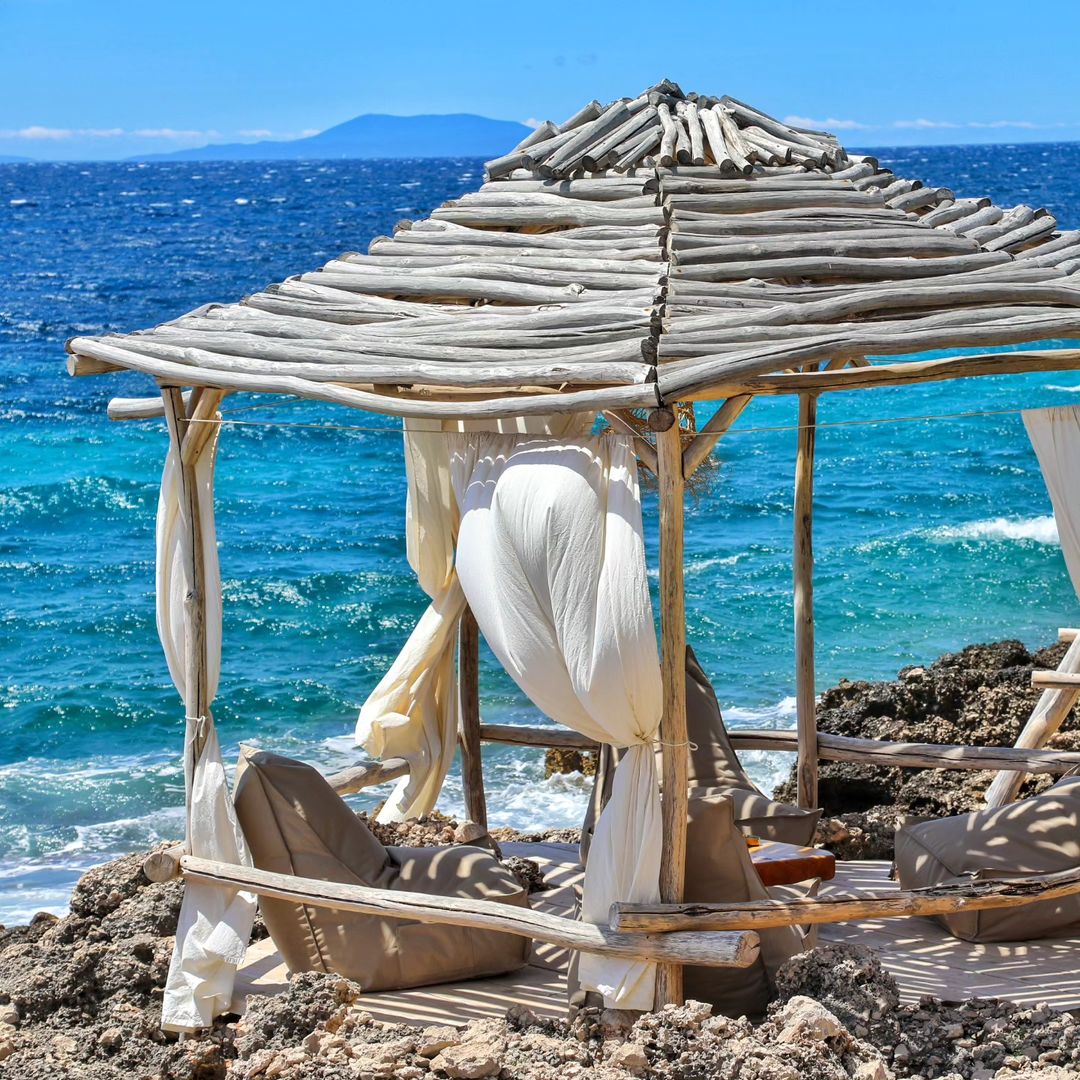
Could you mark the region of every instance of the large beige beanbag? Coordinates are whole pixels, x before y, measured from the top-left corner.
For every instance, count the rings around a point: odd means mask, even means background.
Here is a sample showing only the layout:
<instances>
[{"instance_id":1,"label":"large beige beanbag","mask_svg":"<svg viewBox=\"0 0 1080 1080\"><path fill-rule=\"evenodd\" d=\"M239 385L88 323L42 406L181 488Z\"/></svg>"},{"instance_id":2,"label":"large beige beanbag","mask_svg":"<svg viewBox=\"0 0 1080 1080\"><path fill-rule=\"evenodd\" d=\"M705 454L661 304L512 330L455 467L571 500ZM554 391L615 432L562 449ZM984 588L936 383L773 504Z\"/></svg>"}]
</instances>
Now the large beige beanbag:
<instances>
[{"instance_id":1,"label":"large beige beanbag","mask_svg":"<svg viewBox=\"0 0 1080 1080\"><path fill-rule=\"evenodd\" d=\"M258 869L328 881L528 906L527 895L515 878L490 853L475 847L384 848L316 770L305 764L262 751L244 753L235 796L238 819ZM334 910L260 897L260 908L271 936L290 971L325 971L342 975L369 991L410 987L504 973L520 968L527 961L531 940L515 935Z\"/></svg>"},{"instance_id":2,"label":"large beige beanbag","mask_svg":"<svg viewBox=\"0 0 1080 1080\"><path fill-rule=\"evenodd\" d=\"M895 858L901 888L911 889L948 883L1014 878L1066 870L1080 866L1080 777L1068 777L1042 794L1006 806L907 826L896 833ZM1080 927L1080 894L1015 907L942 916L938 919L955 937L974 942L1033 940Z\"/></svg>"},{"instance_id":3,"label":"large beige beanbag","mask_svg":"<svg viewBox=\"0 0 1080 1080\"><path fill-rule=\"evenodd\" d=\"M688 776L689 798L723 795L731 799L735 822L743 833L764 839L811 847L821 810L806 810L771 799L758 789L743 768L731 743L713 687L688 646L686 652L686 704L688 737L690 742ZM582 830L582 861L586 859L592 831L601 808L609 798L617 753L605 747L601 752L593 793ZM662 747L658 745L658 770Z\"/></svg>"}]
</instances>

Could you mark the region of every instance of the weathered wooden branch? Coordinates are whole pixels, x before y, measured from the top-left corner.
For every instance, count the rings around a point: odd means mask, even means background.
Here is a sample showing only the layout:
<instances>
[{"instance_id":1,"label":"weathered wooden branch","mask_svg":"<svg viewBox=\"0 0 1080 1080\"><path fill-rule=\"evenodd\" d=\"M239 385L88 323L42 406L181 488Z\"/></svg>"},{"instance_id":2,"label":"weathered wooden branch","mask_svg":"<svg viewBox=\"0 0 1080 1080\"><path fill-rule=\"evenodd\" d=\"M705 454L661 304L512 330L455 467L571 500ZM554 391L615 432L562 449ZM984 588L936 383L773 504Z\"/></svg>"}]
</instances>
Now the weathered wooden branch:
<instances>
[{"instance_id":1,"label":"weathered wooden branch","mask_svg":"<svg viewBox=\"0 0 1080 1080\"><path fill-rule=\"evenodd\" d=\"M939 915L1015 907L1080 894L1080 868L1037 876L941 885L921 889L883 893L839 893L811 899L768 900L710 904L657 905L617 904L612 907L609 925L620 932L686 932L690 930L759 930L769 927Z\"/></svg>"},{"instance_id":2,"label":"weathered wooden branch","mask_svg":"<svg viewBox=\"0 0 1080 1080\"><path fill-rule=\"evenodd\" d=\"M388 758L381 761L364 761L326 777L327 781L337 794L342 796L354 794L364 789L397 779L409 773L409 763L402 758Z\"/></svg>"},{"instance_id":3,"label":"weathered wooden branch","mask_svg":"<svg viewBox=\"0 0 1080 1080\"><path fill-rule=\"evenodd\" d=\"M481 740L512 745L583 750L587 751L599 749L599 744L583 735L570 729L559 727L532 727L521 725L495 724L481 724L479 729Z\"/></svg>"},{"instance_id":4,"label":"weathered wooden branch","mask_svg":"<svg viewBox=\"0 0 1080 1080\"><path fill-rule=\"evenodd\" d=\"M262 896L312 906L427 923L456 925L520 935L574 950L638 959L716 967L746 967L753 963L758 954L757 934L621 934L602 927L525 908L485 901L337 883L268 872L254 868L185 856L180 862L184 879L243 889Z\"/></svg>"}]
</instances>

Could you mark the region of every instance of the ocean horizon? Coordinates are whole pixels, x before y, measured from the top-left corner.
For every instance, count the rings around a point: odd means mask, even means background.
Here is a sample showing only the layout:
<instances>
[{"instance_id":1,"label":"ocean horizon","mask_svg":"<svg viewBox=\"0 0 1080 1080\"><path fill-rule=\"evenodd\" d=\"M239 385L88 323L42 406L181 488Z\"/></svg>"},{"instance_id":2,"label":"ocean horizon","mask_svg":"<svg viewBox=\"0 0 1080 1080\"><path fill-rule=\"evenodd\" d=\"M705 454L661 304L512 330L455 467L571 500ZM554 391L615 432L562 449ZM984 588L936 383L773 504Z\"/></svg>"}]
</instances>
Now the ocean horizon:
<instances>
[{"instance_id":1,"label":"ocean horizon","mask_svg":"<svg viewBox=\"0 0 1080 1080\"><path fill-rule=\"evenodd\" d=\"M66 375L66 338L147 327L211 301L230 301L353 249L483 182L483 163L472 158L386 161L0 163L0 595L0 731L0 923L23 923L38 910L62 912L77 876L93 865L180 835L183 823L183 708L169 679L154 625L154 517L166 441L162 421L111 423L104 412L110 397L153 393L151 381L130 373L75 380ZM1078 617L1043 483L1019 415L1020 408L1080 404L1080 374L1059 373L977 379L825 397L819 407L815 539L819 690L845 679L880 679L973 642L1013 638L1040 647ZM335 769L363 755L351 745L356 714L427 604L404 558L404 478L399 421L315 403L235 396L226 401L217 475L217 525L225 603L222 678L214 710L227 760L243 740ZM733 727L794 727L791 563L795 402L782 398L754 402L720 446L717 463L686 506L687 633ZM881 165L967 195L1051 208L1062 228L1080 227L1080 143L877 148ZM580 776L543 777L543 753L525 748L485 747L491 823L522 828L577 826L589 784ZM486 654L480 681L485 721L534 723L543 719ZM791 755L744 754L752 776L766 790L788 774ZM656 578L656 498L646 481L645 510L650 576ZM455 766L439 808L462 813L460 774ZM368 809L383 797L382 789L350 800Z\"/></svg>"}]
</instances>

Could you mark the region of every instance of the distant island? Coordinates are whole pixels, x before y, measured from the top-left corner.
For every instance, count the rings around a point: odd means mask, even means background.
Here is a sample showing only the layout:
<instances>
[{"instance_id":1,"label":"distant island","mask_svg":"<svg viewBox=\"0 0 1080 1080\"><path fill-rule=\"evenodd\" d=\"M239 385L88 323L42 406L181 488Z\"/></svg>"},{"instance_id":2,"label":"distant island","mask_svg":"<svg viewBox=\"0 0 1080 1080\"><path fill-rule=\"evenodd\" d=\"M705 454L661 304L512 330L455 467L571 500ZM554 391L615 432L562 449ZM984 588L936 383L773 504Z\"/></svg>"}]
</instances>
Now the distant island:
<instances>
[{"instance_id":1,"label":"distant island","mask_svg":"<svg viewBox=\"0 0 1080 1080\"><path fill-rule=\"evenodd\" d=\"M494 157L506 153L532 130L524 124L463 113L458 114L399 116L380 114L365 114L308 137L285 141L262 141L251 143L214 144L171 152L142 155L131 160L159 161L226 160L278 160L388 158Z\"/></svg>"}]
</instances>

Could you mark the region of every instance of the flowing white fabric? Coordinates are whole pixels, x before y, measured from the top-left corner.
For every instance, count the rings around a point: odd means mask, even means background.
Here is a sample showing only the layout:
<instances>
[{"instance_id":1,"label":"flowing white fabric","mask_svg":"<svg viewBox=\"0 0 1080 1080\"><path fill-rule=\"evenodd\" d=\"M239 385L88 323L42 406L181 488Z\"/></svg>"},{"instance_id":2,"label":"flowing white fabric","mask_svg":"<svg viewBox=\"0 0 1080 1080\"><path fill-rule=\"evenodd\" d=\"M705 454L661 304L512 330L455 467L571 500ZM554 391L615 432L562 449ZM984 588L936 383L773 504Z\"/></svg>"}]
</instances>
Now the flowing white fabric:
<instances>
[{"instance_id":1,"label":"flowing white fabric","mask_svg":"<svg viewBox=\"0 0 1080 1080\"><path fill-rule=\"evenodd\" d=\"M457 447L451 458L452 477L460 508L457 567L462 588L487 643L516 683L545 715L598 741L629 749L616 771L612 796L598 823L585 876L582 912L584 920L604 925L612 901L657 902L663 831L654 749L662 708L661 675L647 581L636 460L630 438L606 436L569 441L521 436L480 435ZM579 971L583 987L600 991L611 1008L651 1009L654 998L655 970L653 964L583 954Z\"/></svg>"},{"instance_id":2,"label":"flowing white fabric","mask_svg":"<svg viewBox=\"0 0 1080 1080\"><path fill-rule=\"evenodd\" d=\"M591 422L591 417L561 416L510 419L488 423L406 419L404 433L407 484L406 527L406 555L420 585L432 600L396 659L363 705L356 724L355 741L375 758L399 757L409 761L409 774L400 780L378 814L379 821L398 821L427 814L434 808L454 756L459 726L459 698L455 658L458 626L466 603L453 564L460 514L450 479L450 452L465 453L472 440L470 433L486 429L564 434Z\"/></svg>"},{"instance_id":3,"label":"flowing white fabric","mask_svg":"<svg viewBox=\"0 0 1080 1080\"><path fill-rule=\"evenodd\" d=\"M1078 597L1080 599L1080 405L1023 411L1023 420L1038 460L1050 496L1060 541L1069 575Z\"/></svg>"},{"instance_id":4,"label":"flowing white fabric","mask_svg":"<svg viewBox=\"0 0 1080 1080\"><path fill-rule=\"evenodd\" d=\"M190 881L185 885L176 938L163 1000L162 1025L165 1030L187 1032L209 1027L215 1016L230 1009L235 970L244 957L256 908L256 897L250 893ZM185 774L191 793L187 824L188 851L198 857L247 865L252 864L235 816L212 718L187 716L185 739ZM164 467L157 518L157 626L172 678L182 697L188 700L185 663L184 597L189 587L182 554L189 525L183 505L179 454L171 447ZM206 617L208 701L215 696L220 674L222 614L222 600L213 511L213 479L218 437L216 432L194 467L202 536ZM198 761L193 760L193 742L201 732L207 738Z\"/></svg>"}]
</instances>

